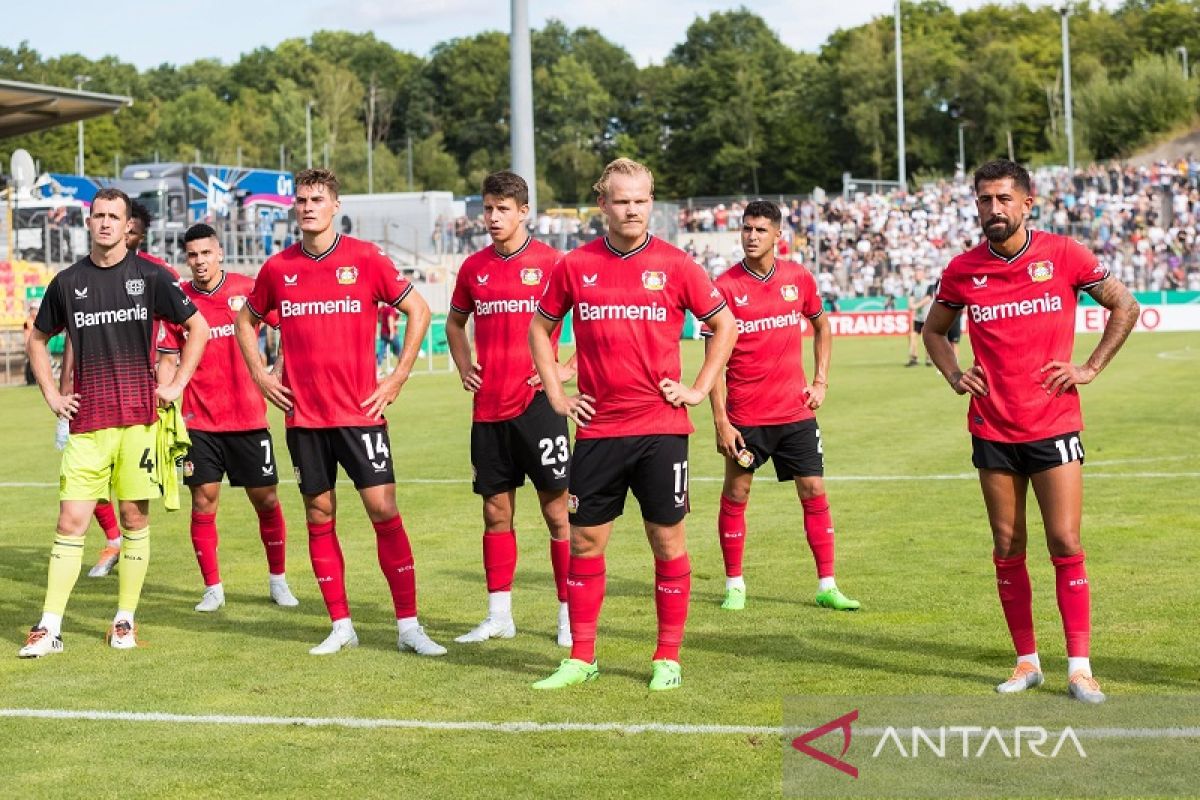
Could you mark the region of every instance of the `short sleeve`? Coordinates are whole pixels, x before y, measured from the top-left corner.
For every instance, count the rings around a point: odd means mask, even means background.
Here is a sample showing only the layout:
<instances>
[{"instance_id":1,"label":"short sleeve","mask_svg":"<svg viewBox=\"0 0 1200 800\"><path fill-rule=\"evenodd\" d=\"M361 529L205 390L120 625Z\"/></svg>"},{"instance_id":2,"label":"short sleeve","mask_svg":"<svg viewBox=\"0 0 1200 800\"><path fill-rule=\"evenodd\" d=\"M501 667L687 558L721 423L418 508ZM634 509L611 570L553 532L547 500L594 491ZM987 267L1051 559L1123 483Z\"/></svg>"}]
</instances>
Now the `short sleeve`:
<instances>
[{"instance_id":1,"label":"short sleeve","mask_svg":"<svg viewBox=\"0 0 1200 800\"><path fill-rule=\"evenodd\" d=\"M178 326L159 323L157 326L156 344L156 348L159 352L166 353L177 353L181 350L184 338L181 330Z\"/></svg>"},{"instance_id":2,"label":"short sleeve","mask_svg":"<svg viewBox=\"0 0 1200 800\"><path fill-rule=\"evenodd\" d=\"M374 249L366 263L370 265L373 280L372 285L375 299L388 305L397 306L402 302L414 288L412 283L404 276L402 272L382 250Z\"/></svg>"},{"instance_id":3,"label":"short sleeve","mask_svg":"<svg viewBox=\"0 0 1200 800\"><path fill-rule=\"evenodd\" d=\"M57 276L51 280L34 321L34 327L46 335L54 335L63 329L66 325L67 311L63 297L63 288L62 283Z\"/></svg>"},{"instance_id":4,"label":"short sleeve","mask_svg":"<svg viewBox=\"0 0 1200 800\"><path fill-rule=\"evenodd\" d=\"M803 284L804 290L802 300L802 306L801 311L804 316L811 320L820 317L824 311L815 281L805 268L803 278Z\"/></svg>"},{"instance_id":5,"label":"short sleeve","mask_svg":"<svg viewBox=\"0 0 1200 800\"><path fill-rule=\"evenodd\" d=\"M1072 286L1078 290L1088 290L1102 283L1109 275L1108 269L1099 262L1094 252L1089 248L1073 239L1067 239L1065 247L1065 259L1068 277Z\"/></svg>"},{"instance_id":6,"label":"short sleeve","mask_svg":"<svg viewBox=\"0 0 1200 800\"><path fill-rule=\"evenodd\" d=\"M681 258L680 276L683 281L681 297L683 306L690 311L702 322L707 320L727 306L726 301L719 289L715 287L702 268L688 257Z\"/></svg>"},{"instance_id":7,"label":"short sleeve","mask_svg":"<svg viewBox=\"0 0 1200 800\"><path fill-rule=\"evenodd\" d=\"M935 299L947 307L958 310L962 308L968 303L957 280L958 276L957 270L953 270L954 264L953 260L943 274L936 291Z\"/></svg>"},{"instance_id":8,"label":"short sleeve","mask_svg":"<svg viewBox=\"0 0 1200 800\"><path fill-rule=\"evenodd\" d=\"M540 315L554 322L561 321L574 304L565 257L556 262L540 301L537 310Z\"/></svg>"},{"instance_id":9,"label":"short sleeve","mask_svg":"<svg viewBox=\"0 0 1200 800\"><path fill-rule=\"evenodd\" d=\"M148 273L148 278L155 282L154 303L154 313L156 317L178 324L186 322L197 310L168 272L157 268Z\"/></svg>"},{"instance_id":10,"label":"short sleeve","mask_svg":"<svg viewBox=\"0 0 1200 800\"><path fill-rule=\"evenodd\" d=\"M252 288L246 299L246 305L254 316L260 319L265 319L271 313L279 313L271 277L272 266L269 260L259 272Z\"/></svg>"},{"instance_id":11,"label":"short sleeve","mask_svg":"<svg viewBox=\"0 0 1200 800\"><path fill-rule=\"evenodd\" d=\"M472 299L470 295L470 279L469 270L464 268L459 270L450 302L450 308L462 314L469 315L472 309Z\"/></svg>"}]
</instances>

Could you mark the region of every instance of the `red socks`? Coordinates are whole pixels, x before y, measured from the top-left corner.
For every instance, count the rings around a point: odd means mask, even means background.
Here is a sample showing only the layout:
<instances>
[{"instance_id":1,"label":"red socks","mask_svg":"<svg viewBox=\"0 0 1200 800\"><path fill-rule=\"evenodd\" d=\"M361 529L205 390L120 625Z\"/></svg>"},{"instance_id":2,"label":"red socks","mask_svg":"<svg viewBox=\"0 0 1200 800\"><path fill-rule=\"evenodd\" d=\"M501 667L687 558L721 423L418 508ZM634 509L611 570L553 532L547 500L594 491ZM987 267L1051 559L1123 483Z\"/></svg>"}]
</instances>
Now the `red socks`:
<instances>
[{"instance_id":1,"label":"red socks","mask_svg":"<svg viewBox=\"0 0 1200 800\"><path fill-rule=\"evenodd\" d=\"M604 555L588 558L571 555L569 563L568 587L570 624L573 641L570 658L592 663L595 659L595 644L597 623L604 597L606 564Z\"/></svg>"},{"instance_id":2,"label":"red socks","mask_svg":"<svg viewBox=\"0 0 1200 800\"><path fill-rule=\"evenodd\" d=\"M655 586L656 609L658 620L658 638L653 660L666 659L678 661L687 616L691 585L691 567L687 553L669 561L655 560L656 581Z\"/></svg>"},{"instance_id":3,"label":"red socks","mask_svg":"<svg viewBox=\"0 0 1200 800\"><path fill-rule=\"evenodd\" d=\"M115 540L121 538L115 512L112 503L97 503L94 510L94 516L108 540Z\"/></svg>"},{"instance_id":4,"label":"red socks","mask_svg":"<svg viewBox=\"0 0 1200 800\"><path fill-rule=\"evenodd\" d=\"M396 619L417 617L415 571L411 547L400 515L398 513L393 519L373 524L377 537L378 560L389 586L392 595Z\"/></svg>"},{"instance_id":5,"label":"red socks","mask_svg":"<svg viewBox=\"0 0 1200 800\"><path fill-rule=\"evenodd\" d=\"M517 559L517 548L515 530L493 533L485 532L483 536L483 559L488 593L511 591Z\"/></svg>"},{"instance_id":6,"label":"red socks","mask_svg":"<svg viewBox=\"0 0 1200 800\"><path fill-rule=\"evenodd\" d=\"M570 543L568 539L558 540L550 538L550 554L553 572L556 585L558 601L562 603L568 601L568 588L567 581L570 559Z\"/></svg>"},{"instance_id":7,"label":"red socks","mask_svg":"<svg viewBox=\"0 0 1200 800\"><path fill-rule=\"evenodd\" d=\"M268 511L258 513L260 535L266 554L270 574L277 575L285 573L286 554L286 525L281 507L278 503L274 508Z\"/></svg>"},{"instance_id":8,"label":"red socks","mask_svg":"<svg viewBox=\"0 0 1200 800\"><path fill-rule=\"evenodd\" d=\"M216 513L204 514L193 511L191 515L191 524L190 529L191 539L205 587L211 586L221 582L217 555L218 533L215 523ZM113 513L109 506L109 514Z\"/></svg>"},{"instance_id":9,"label":"red socks","mask_svg":"<svg viewBox=\"0 0 1200 800\"><path fill-rule=\"evenodd\" d=\"M345 564L335 530L335 525L333 521L318 525L308 523L309 541L309 552L314 574L321 592L331 620L335 621L350 617L344 582Z\"/></svg>"},{"instance_id":10,"label":"red socks","mask_svg":"<svg viewBox=\"0 0 1200 800\"><path fill-rule=\"evenodd\" d=\"M1056 594L1066 640L1066 649L1068 657L1088 657L1090 640L1090 589L1084 564L1085 555L1082 551L1074 556L1051 558L1056 574Z\"/></svg>"},{"instance_id":11,"label":"red socks","mask_svg":"<svg viewBox=\"0 0 1200 800\"><path fill-rule=\"evenodd\" d=\"M816 497L800 500L803 508L805 534L815 560L818 578L832 577L834 573L834 528L829 505L825 494Z\"/></svg>"},{"instance_id":12,"label":"red socks","mask_svg":"<svg viewBox=\"0 0 1200 800\"><path fill-rule=\"evenodd\" d=\"M738 503L722 495L720 499L720 508L718 518L719 541L727 577L737 577L743 574L742 565L746 531L745 518L746 502Z\"/></svg>"},{"instance_id":13,"label":"red socks","mask_svg":"<svg viewBox=\"0 0 1200 800\"><path fill-rule=\"evenodd\" d=\"M1032 616L1032 595L1030 581L1026 565L1026 554L1008 558L999 558L993 554L998 592L1006 622L1018 656L1036 653L1036 641Z\"/></svg>"}]
</instances>

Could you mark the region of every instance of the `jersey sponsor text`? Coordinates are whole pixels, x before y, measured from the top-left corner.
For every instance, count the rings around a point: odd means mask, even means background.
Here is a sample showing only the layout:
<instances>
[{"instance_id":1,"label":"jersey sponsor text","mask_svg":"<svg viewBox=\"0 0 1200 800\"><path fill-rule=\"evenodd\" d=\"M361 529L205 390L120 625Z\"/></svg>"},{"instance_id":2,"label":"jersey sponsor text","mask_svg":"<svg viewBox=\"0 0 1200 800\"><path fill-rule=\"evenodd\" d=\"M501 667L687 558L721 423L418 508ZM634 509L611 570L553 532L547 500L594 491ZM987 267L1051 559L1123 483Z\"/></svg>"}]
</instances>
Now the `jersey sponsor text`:
<instances>
[{"instance_id":1,"label":"jersey sponsor text","mask_svg":"<svg viewBox=\"0 0 1200 800\"><path fill-rule=\"evenodd\" d=\"M148 320L148 309L142 305L126 308L93 312L86 312L78 311L74 312L74 320L76 328L83 328L91 326L130 322L139 322Z\"/></svg>"},{"instance_id":2,"label":"jersey sponsor text","mask_svg":"<svg viewBox=\"0 0 1200 800\"><path fill-rule=\"evenodd\" d=\"M983 306L974 304L970 305L971 321L977 324L1023 316L1062 311L1063 307L1062 298L1048 292L1039 298Z\"/></svg>"},{"instance_id":3,"label":"jersey sponsor text","mask_svg":"<svg viewBox=\"0 0 1200 800\"><path fill-rule=\"evenodd\" d=\"M578 305L580 321L596 321L615 320L667 322L667 309L657 303L649 305L598 305L580 301Z\"/></svg>"},{"instance_id":4,"label":"jersey sponsor text","mask_svg":"<svg viewBox=\"0 0 1200 800\"><path fill-rule=\"evenodd\" d=\"M361 313L362 307L360 301L347 295L344 299L337 300L309 301L300 302L296 301L283 300L280 305L280 315L284 318L312 315L324 315Z\"/></svg>"}]
</instances>

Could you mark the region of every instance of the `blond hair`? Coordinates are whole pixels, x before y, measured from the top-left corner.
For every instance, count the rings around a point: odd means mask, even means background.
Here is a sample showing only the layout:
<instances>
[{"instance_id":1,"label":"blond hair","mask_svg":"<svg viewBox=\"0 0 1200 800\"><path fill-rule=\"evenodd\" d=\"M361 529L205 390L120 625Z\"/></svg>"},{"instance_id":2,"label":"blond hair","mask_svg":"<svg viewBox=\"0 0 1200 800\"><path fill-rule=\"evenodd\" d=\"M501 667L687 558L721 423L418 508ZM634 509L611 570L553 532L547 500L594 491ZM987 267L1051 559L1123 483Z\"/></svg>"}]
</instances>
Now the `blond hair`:
<instances>
[{"instance_id":1,"label":"blond hair","mask_svg":"<svg viewBox=\"0 0 1200 800\"><path fill-rule=\"evenodd\" d=\"M614 160L607 164L600 177L592 187L597 196L607 196L611 176L615 174L629 176L639 176L643 175L650 181L650 193L653 197L654 183L653 174L647 166L629 158L622 157Z\"/></svg>"}]
</instances>

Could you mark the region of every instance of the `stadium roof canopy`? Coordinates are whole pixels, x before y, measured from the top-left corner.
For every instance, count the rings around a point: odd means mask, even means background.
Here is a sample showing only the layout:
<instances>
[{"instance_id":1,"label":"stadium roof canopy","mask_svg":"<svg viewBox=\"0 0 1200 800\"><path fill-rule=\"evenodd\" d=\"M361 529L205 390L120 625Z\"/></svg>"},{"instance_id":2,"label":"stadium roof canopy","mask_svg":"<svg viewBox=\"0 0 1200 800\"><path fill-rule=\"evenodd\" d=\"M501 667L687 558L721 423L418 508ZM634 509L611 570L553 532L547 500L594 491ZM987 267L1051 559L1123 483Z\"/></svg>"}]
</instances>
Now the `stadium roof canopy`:
<instances>
[{"instance_id":1,"label":"stadium roof canopy","mask_svg":"<svg viewBox=\"0 0 1200 800\"><path fill-rule=\"evenodd\" d=\"M132 105L132 98L126 96L103 94L14 81L0 80L0 138L38 131L58 125L100 116Z\"/></svg>"}]
</instances>

